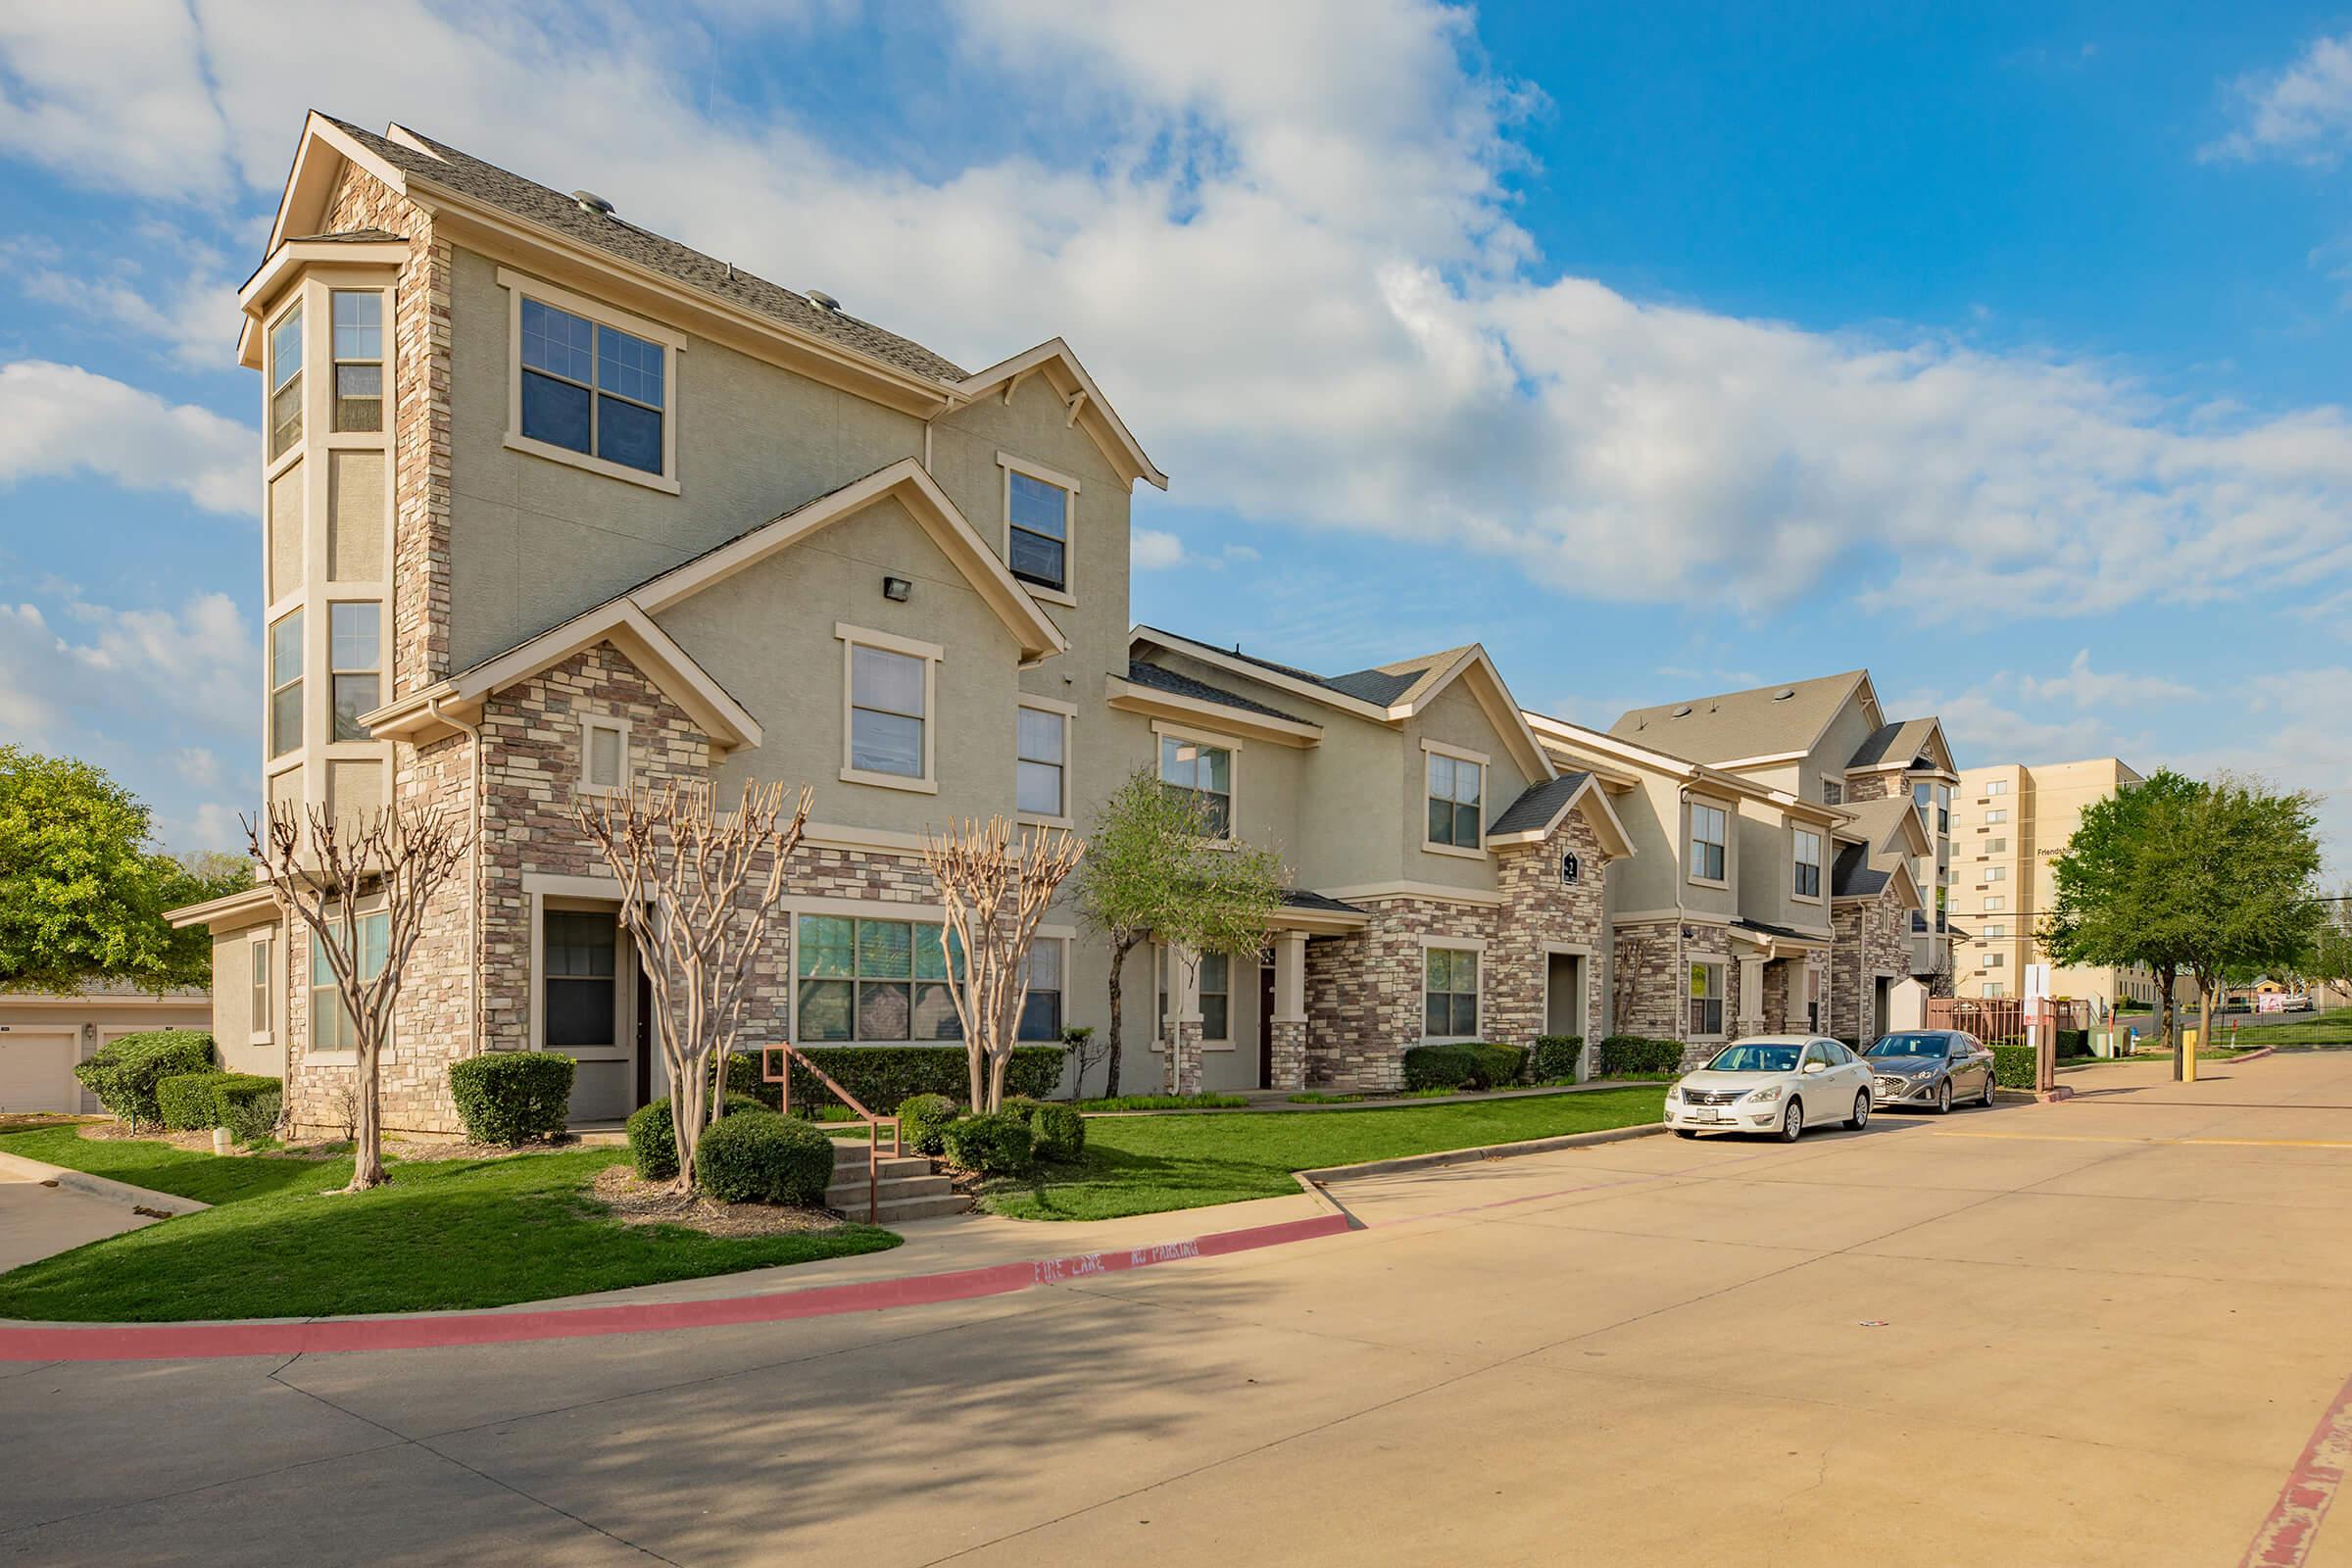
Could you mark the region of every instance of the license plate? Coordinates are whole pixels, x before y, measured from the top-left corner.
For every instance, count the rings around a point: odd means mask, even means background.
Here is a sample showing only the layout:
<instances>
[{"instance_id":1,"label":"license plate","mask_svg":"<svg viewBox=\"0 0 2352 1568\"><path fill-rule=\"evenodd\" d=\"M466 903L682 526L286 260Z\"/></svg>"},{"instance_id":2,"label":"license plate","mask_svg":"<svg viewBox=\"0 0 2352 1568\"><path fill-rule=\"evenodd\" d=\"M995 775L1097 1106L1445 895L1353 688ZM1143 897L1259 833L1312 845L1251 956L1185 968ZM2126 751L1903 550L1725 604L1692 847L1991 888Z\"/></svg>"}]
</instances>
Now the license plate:
<instances>
[{"instance_id":1,"label":"license plate","mask_svg":"<svg viewBox=\"0 0 2352 1568\"><path fill-rule=\"evenodd\" d=\"M1725 1112L1719 1109L1702 1107L1694 1110L1695 1119L1706 1122L1719 1122L1727 1119Z\"/></svg>"}]
</instances>

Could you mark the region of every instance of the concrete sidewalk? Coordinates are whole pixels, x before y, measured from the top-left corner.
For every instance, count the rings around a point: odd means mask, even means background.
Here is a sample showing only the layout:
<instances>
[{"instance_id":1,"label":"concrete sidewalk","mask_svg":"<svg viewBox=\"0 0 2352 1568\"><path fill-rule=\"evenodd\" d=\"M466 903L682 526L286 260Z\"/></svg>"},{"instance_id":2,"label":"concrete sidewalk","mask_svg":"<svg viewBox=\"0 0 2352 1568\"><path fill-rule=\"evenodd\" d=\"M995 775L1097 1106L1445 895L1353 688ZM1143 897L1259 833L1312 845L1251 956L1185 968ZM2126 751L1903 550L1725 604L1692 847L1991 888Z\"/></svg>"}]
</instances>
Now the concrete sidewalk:
<instances>
[{"instance_id":1,"label":"concrete sidewalk","mask_svg":"<svg viewBox=\"0 0 2352 1568\"><path fill-rule=\"evenodd\" d=\"M0 1169L0 1271L156 1222L152 1218L137 1215L126 1200L94 1197L63 1186L46 1185L37 1175Z\"/></svg>"}]
</instances>

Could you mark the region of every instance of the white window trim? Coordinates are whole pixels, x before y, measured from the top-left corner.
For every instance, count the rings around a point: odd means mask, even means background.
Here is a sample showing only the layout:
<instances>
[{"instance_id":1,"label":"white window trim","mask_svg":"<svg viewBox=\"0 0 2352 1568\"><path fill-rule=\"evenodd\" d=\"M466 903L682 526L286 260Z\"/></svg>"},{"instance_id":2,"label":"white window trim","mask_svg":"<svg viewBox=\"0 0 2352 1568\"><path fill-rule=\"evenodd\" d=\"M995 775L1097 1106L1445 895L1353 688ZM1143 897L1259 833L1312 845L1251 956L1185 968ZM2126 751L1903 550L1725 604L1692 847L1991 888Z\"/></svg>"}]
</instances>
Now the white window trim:
<instances>
[{"instance_id":1,"label":"white window trim","mask_svg":"<svg viewBox=\"0 0 2352 1568\"><path fill-rule=\"evenodd\" d=\"M1422 954L1420 968L1422 1002L1421 1018L1426 1029L1427 968L1427 953L1434 949L1477 954L1476 1029L1472 1034L1460 1036L1432 1036L1422 1033L1416 1041L1421 1045L1437 1045L1474 1043L1482 1040L1486 1018L1485 993L1490 977L1490 966L1487 960L1488 940L1480 937L1457 937L1424 933L1418 936L1418 946Z\"/></svg>"},{"instance_id":2,"label":"white window trim","mask_svg":"<svg viewBox=\"0 0 2352 1568\"><path fill-rule=\"evenodd\" d=\"M582 793L600 796L615 795L624 792L630 781L630 723L628 719L602 715L586 715L581 721L581 758L578 786ZM595 782L591 770L595 736L600 730L616 733L618 744L618 777L613 785L602 785Z\"/></svg>"},{"instance_id":3,"label":"white window trim","mask_svg":"<svg viewBox=\"0 0 2352 1568\"><path fill-rule=\"evenodd\" d=\"M505 267L498 268L496 280L509 293L508 392L508 424L503 443L505 448L674 495L682 490L677 478L676 435L680 399L680 358L688 345L684 335L669 327L618 310ZM663 348L662 468L659 475L527 437L521 434L522 351L521 339L521 304L526 294L542 303L658 344Z\"/></svg>"},{"instance_id":4,"label":"white window trim","mask_svg":"<svg viewBox=\"0 0 2352 1568\"><path fill-rule=\"evenodd\" d=\"M842 765L838 776L844 782L934 795L940 791L936 776L937 674L945 650L939 645L837 621L833 634L842 644L841 714L842 718ZM853 679L854 650L858 645L920 659L924 664L923 772L917 777L860 769L853 765Z\"/></svg>"},{"instance_id":5,"label":"white window trim","mask_svg":"<svg viewBox=\"0 0 2352 1568\"><path fill-rule=\"evenodd\" d=\"M281 1009L277 995L272 932L264 930L250 937L248 947L247 984L249 999L253 991L252 968L257 953L263 967L263 980L261 988L269 1005L268 1024L254 1028L249 1006L249 1026L247 1040L248 1045L266 1045L274 1043L274 1020Z\"/></svg>"},{"instance_id":6,"label":"white window trim","mask_svg":"<svg viewBox=\"0 0 2352 1568\"><path fill-rule=\"evenodd\" d=\"M1734 1020L1730 996L1730 981L1734 967L1730 955L1691 952L1686 955L1686 968L1695 965L1714 966L1722 971L1722 993L1721 1000L1726 1027L1713 1033L1689 1032L1690 995L1688 988L1688 972L1681 977L1681 997L1682 1016L1679 1021L1686 1031L1683 1037L1687 1043L1721 1043L1729 1040Z\"/></svg>"},{"instance_id":7,"label":"white window trim","mask_svg":"<svg viewBox=\"0 0 2352 1568\"><path fill-rule=\"evenodd\" d=\"M1425 853L1486 861L1492 858L1487 846L1486 807L1488 787L1492 771L1490 756L1485 754L1425 738L1419 743L1425 758L1422 773L1423 803L1421 813L1424 836L1421 847ZM1427 759L1429 755L1445 756L1455 760L1474 763L1480 769L1477 848L1470 848L1439 843L1430 839L1427 832L1429 792Z\"/></svg>"},{"instance_id":8,"label":"white window trim","mask_svg":"<svg viewBox=\"0 0 2352 1568\"><path fill-rule=\"evenodd\" d=\"M334 987L315 987L310 983L311 965L315 961L309 947L318 941L317 933L306 930L306 947L302 978L305 1017L303 1060L309 1066L358 1066L359 1054L356 1047L341 1050L316 1048L318 1013L316 1003L319 990ZM395 1020L379 1048L378 1064L390 1064L395 1060L398 1027ZM359 910L361 918L386 912L386 906L380 894L362 899ZM290 944L288 961L292 962Z\"/></svg>"},{"instance_id":9,"label":"white window trim","mask_svg":"<svg viewBox=\"0 0 2352 1568\"><path fill-rule=\"evenodd\" d=\"M1015 471L1066 490L1063 548L1064 583L1058 589L1016 578L1022 588L1038 600L1065 606L1077 605L1075 577L1077 508L1080 480L1017 455L1000 450L995 457L1002 471L1001 484L1002 552L1008 573L1011 561L1010 477Z\"/></svg>"},{"instance_id":10,"label":"white window trim","mask_svg":"<svg viewBox=\"0 0 2352 1568\"><path fill-rule=\"evenodd\" d=\"M1825 773L1819 776L1824 789L1823 799L1825 804L1833 804L1842 808L1850 803L1845 800L1846 782L1841 776ZM1838 792L1839 799L1834 803L1829 801L1829 792L1833 787Z\"/></svg>"},{"instance_id":11,"label":"white window trim","mask_svg":"<svg viewBox=\"0 0 2352 1568\"><path fill-rule=\"evenodd\" d=\"M1243 742L1238 739L1210 730L1156 720L1152 723L1152 766L1155 777L1160 773L1160 739L1167 738L1189 741L1226 751L1229 755L1228 830L1223 838L1204 838L1199 841L1211 846L1231 847L1239 842Z\"/></svg>"},{"instance_id":12,"label":"white window trim","mask_svg":"<svg viewBox=\"0 0 2352 1568\"><path fill-rule=\"evenodd\" d=\"M1023 694L1016 699L1016 707L1056 715L1062 720L1062 811L1058 814L1041 814L1017 809L1018 797L1017 768L1019 760L1017 731L1016 727L1016 748L1015 819L1018 824L1062 829L1074 828L1074 817L1070 814L1072 749L1076 705L1065 702Z\"/></svg>"},{"instance_id":13,"label":"white window trim","mask_svg":"<svg viewBox=\"0 0 2352 1568\"><path fill-rule=\"evenodd\" d=\"M1682 870L1689 885L1729 890L1734 864L1734 824L1737 818L1737 809L1730 802L1692 795L1686 801L1683 815ZM1699 841L1695 833L1695 810L1702 808L1718 811L1724 818L1722 844L1725 874L1721 879L1698 875L1692 868L1692 852Z\"/></svg>"},{"instance_id":14,"label":"white window trim","mask_svg":"<svg viewBox=\"0 0 2352 1568\"><path fill-rule=\"evenodd\" d=\"M1789 898L1794 902L1820 906L1825 900L1829 875L1827 837L1817 829L1792 826L1790 830L1790 856L1791 877ZM1796 891L1795 870L1802 862L1797 858L1797 837L1801 833L1815 839L1815 858L1812 863L1816 872L1817 893L1809 895Z\"/></svg>"}]
</instances>

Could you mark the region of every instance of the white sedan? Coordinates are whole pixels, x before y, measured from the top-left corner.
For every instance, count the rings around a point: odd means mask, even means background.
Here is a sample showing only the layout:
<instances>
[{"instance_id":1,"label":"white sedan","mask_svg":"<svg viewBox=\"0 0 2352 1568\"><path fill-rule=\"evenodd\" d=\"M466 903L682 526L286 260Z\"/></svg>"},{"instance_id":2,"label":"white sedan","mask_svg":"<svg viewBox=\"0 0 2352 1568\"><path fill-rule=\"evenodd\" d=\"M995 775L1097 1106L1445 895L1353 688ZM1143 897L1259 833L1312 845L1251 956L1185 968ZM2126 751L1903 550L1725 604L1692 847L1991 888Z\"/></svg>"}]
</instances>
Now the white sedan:
<instances>
[{"instance_id":1,"label":"white sedan","mask_svg":"<svg viewBox=\"0 0 2352 1568\"><path fill-rule=\"evenodd\" d=\"M1809 1124L1839 1123L1857 1130L1867 1125L1872 1109L1873 1074L1857 1055L1837 1041L1808 1034L1749 1037L1724 1049L1706 1066L1689 1074L1666 1091L1665 1120L1679 1136L1690 1139L1704 1131L1766 1132L1793 1144Z\"/></svg>"}]
</instances>

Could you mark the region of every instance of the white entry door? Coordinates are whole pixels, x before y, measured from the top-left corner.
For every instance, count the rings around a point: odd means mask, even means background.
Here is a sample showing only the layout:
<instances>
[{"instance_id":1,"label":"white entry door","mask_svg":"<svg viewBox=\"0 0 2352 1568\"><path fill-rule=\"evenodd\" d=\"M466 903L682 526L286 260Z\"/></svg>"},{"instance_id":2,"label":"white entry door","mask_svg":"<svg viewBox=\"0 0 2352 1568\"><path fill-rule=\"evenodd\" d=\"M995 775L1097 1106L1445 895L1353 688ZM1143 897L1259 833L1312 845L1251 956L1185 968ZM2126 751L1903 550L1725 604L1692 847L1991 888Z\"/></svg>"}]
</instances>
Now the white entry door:
<instances>
[{"instance_id":1,"label":"white entry door","mask_svg":"<svg viewBox=\"0 0 2352 1568\"><path fill-rule=\"evenodd\" d=\"M13 1029L0 1033L0 1111L79 1111L81 1088L71 1072L77 1058L78 1031L39 1031Z\"/></svg>"}]
</instances>

